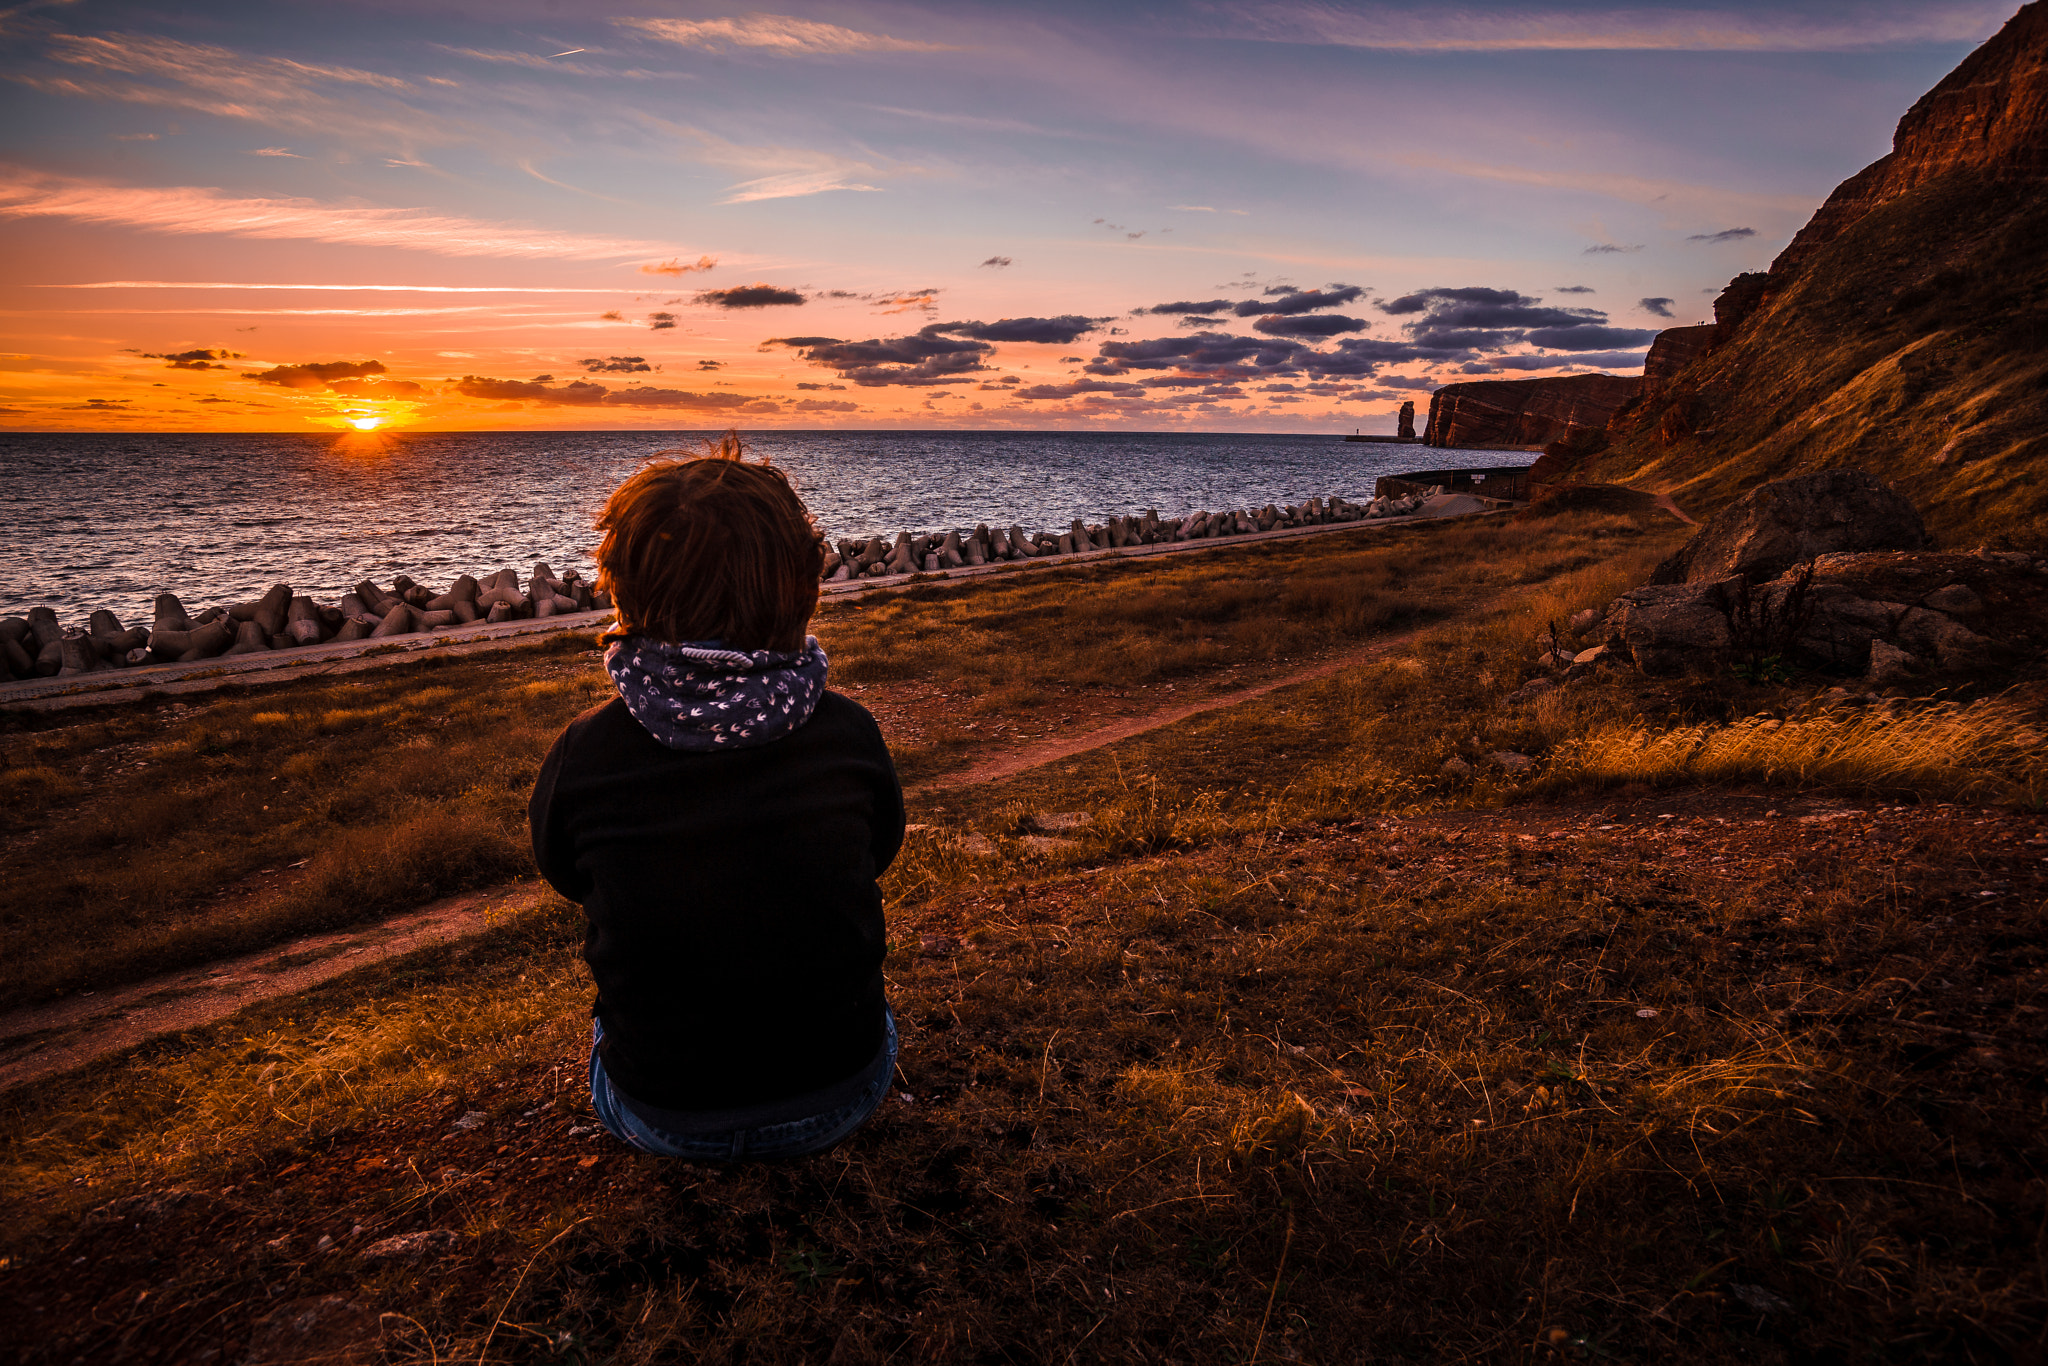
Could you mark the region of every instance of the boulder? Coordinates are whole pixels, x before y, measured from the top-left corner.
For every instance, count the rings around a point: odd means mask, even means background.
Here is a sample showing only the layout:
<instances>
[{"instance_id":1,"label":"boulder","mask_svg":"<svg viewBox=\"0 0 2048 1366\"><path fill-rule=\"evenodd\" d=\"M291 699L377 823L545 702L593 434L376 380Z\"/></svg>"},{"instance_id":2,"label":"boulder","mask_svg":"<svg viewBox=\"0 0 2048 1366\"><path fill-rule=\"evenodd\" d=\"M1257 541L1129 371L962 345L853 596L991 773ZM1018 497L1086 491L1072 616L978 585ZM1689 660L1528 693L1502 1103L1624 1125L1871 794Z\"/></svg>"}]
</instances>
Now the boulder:
<instances>
[{"instance_id":1,"label":"boulder","mask_svg":"<svg viewBox=\"0 0 2048 1366\"><path fill-rule=\"evenodd\" d=\"M1728 593L1737 580L1695 584L1645 585L1619 597L1610 608L1607 619L1612 635L1644 673L1675 673L1724 656L1733 643L1730 621ZM1573 672L1594 651L1582 651L1574 661Z\"/></svg>"},{"instance_id":2,"label":"boulder","mask_svg":"<svg viewBox=\"0 0 2048 1366\"><path fill-rule=\"evenodd\" d=\"M1917 670L1920 662L1910 653L1885 641L1872 641L1867 678L1872 684L1883 686L1903 682Z\"/></svg>"},{"instance_id":3,"label":"boulder","mask_svg":"<svg viewBox=\"0 0 2048 1366\"><path fill-rule=\"evenodd\" d=\"M1685 546L1656 569L1651 582L1658 585L1716 582L1736 575L1754 582L1772 579L1797 563L1831 552L1923 549L1929 539L1918 511L1903 497L1866 471L1841 469L1794 477L1760 486L1711 519Z\"/></svg>"}]
</instances>

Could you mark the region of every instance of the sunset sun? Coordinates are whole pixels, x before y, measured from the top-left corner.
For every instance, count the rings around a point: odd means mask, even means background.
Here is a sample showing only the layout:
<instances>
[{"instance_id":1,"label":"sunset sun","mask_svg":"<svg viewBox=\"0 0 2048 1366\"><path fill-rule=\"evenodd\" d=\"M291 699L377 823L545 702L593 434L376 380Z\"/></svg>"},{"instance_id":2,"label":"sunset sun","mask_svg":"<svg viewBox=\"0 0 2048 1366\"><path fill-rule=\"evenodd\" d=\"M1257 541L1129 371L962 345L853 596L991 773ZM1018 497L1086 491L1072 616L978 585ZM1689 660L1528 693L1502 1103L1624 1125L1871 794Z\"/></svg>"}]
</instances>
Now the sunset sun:
<instances>
[{"instance_id":1,"label":"sunset sun","mask_svg":"<svg viewBox=\"0 0 2048 1366\"><path fill-rule=\"evenodd\" d=\"M356 430L366 432L375 430L382 423L382 418L375 416L364 417L351 419L350 423Z\"/></svg>"}]
</instances>

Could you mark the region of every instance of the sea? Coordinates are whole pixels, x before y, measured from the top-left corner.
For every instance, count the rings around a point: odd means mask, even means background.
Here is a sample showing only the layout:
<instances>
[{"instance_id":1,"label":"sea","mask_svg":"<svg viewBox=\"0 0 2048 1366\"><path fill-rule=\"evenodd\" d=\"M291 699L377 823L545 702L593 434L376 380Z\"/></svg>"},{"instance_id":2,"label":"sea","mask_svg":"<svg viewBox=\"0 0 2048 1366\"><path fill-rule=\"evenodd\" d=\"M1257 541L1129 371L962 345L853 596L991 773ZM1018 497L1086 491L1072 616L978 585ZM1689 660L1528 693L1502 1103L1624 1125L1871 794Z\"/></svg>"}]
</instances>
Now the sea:
<instances>
[{"instance_id":1,"label":"sea","mask_svg":"<svg viewBox=\"0 0 2048 1366\"><path fill-rule=\"evenodd\" d=\"M551 432L312 434L0 434L0 519L8 549L0 616L48 605L67 626L104 607L130 625L148 624L155 595L175 591L189 610L246 600L279 582L328 603L365 576L386 584L399 572L438 589L459 575L545 563L592 573L593 520L609 490L651 456L695 449L711 432ZM1160 515L1300 502L1312 496L1367 499L1379 475L1426 469L1524 465L1527 453L1345 442L1340 435L970 431L782 430L747 435L748 450L786 470L826 534L835 538L995 526L1063 530L1071 523L1156 509Z\"/></svg>"}]
</instances>

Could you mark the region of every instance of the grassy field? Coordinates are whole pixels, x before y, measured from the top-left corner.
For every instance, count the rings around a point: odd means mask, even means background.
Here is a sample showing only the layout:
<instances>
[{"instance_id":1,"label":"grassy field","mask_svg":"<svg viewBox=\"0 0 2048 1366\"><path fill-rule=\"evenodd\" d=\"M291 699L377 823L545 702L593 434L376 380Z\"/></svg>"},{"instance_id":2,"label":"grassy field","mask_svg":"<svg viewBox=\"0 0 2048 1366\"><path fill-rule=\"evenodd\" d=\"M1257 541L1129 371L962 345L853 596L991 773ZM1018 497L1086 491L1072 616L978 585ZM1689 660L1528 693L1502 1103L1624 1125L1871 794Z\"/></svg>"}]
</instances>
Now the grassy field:
<instances>
[{"instance_id":1,"label":"grassy field","mask_svg":"<svg viewBox=\"0 0 2048 1366\"><path fill-rule=\"evenodd\" d=\"M868 600L820 624L840 677L906 745L906 774L928 784L886 886L892 939L889 987L905 1032L899 1092L853 1141L815 1160L729 1173L635 1157L594 1129L581 1088L589 987L575 954L576 912L558 902L482 938L348 978L8 1097L0 1319L23 1361L664 1361L2006 1360L2037 1354L2048 1330L2044 896L2048 896L2041 692L1984 679L1975 693L1848 710L1817 700L1831 680L1642 679L1621 673L1518 704L1536 635L1641 578L1674 535L1658 523L1598 515L1419 529ZM352 707L385 718L319 737L320 717L349 707L310 689L213 702L198 716L103 717L14 734L44 803L17 816L41 850L87 850L111 876L139 861L70 833L94 819L103 775L202 732L219 739L183 749L257 842L277 806L306 839L352 839L360 889L397 905L460 880L521 867L518 802L541 746L601 686L587 652L556 650L373 679ZM1144 704L1265 675L1394 631L1413 634L1355 667L1016 776L974 786L949 780L977 751L970 725ZM1067 846L1032 846L1036 813L1087 811ZM478 746L460 765L429 761L418 736L454 730ZM451 824L416 843L401 834L409 811ZM291 782L321 787L322 802L260 800ZM87 877L97 865L49 854L33 866ZM271 867L307 845L280 841L245 867ZM381 773L393 796L352 807Z\"/></svg>"}]
</instances>

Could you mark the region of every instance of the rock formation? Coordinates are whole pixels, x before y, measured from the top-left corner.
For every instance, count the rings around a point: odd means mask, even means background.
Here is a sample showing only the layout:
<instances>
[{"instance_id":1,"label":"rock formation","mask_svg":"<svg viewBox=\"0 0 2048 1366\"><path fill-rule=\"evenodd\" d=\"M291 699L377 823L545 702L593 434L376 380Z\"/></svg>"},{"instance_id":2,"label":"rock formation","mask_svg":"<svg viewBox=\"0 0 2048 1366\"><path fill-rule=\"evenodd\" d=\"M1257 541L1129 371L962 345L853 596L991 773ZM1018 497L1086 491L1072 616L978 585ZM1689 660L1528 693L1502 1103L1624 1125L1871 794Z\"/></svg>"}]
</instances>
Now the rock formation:
<instances>
[{"instance_id":1,"label":"rock formation","mask_svg":"<svg viewBox=\"0 0 2048 1366\"><path fill-rule=\"evenodd\" d=\"M1920 550L1930 543L1923 522L1913 505L1871 474L1858 470L1834 470L1777 481L1758 487L1708 521L1694 537L1656 570L1651 582L1658 585L1720 581L1734 577L1753 581L1772 578L1799 562L1837 551Z\"/></svg>"},{"instance_id":2,"label":"rock formation","mask_svg":"<svg viewBox=\"0 0 2048 1366\"><path fill-rule=\"evenodd\" d=\"M1608 446L1576 465L1571 477L1663 489L1697 512L1726 504L1763 481L1801 472L1848 467L1871 469L1924 509L1933 531L1976 540L1988 535L2037 536L2048 515L2048 297L2048 5L2035 0L1916 103L1898 123L1891 153L1843 183L1766 271L1737 276L1717 300L1711 349L1679 364L1679 339L1665 346L1640 401L1610 424Z\"/></svg>"},{"instance_id":3,"label":"rock formation","mask_svg":"<svg viewBox=\"0 0 2048 1366\"><path fill-rule=\"evenodd\" d=\"M1416 436L1414 424L1415 405L1413 400L1405 400L1399 410L1396 436L1411 439Z\"/></svg>"},{"instance_id":4,"label":"rock formation","mask_svg":"<svg viewBox=\"0 0 2048 1366\"><path fill-rule=\"evenodd\" d=\"M1578 430L1605 428L1614 415L1635 398L1644 381L1634 376L1574 375L1549 378L1462 382L1444 386L1433 393L1424 438L1428 445L1472 449L1540 449Z\"/></svg>"}]
</instances>

